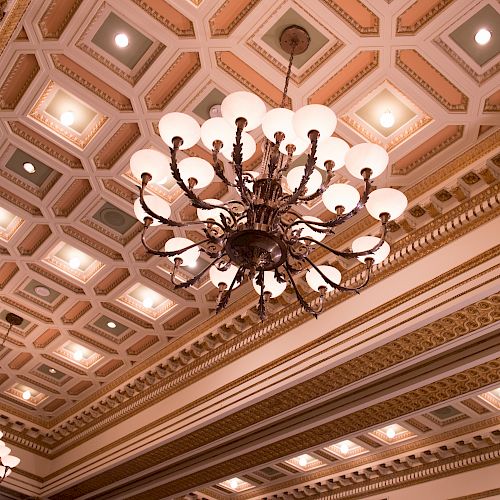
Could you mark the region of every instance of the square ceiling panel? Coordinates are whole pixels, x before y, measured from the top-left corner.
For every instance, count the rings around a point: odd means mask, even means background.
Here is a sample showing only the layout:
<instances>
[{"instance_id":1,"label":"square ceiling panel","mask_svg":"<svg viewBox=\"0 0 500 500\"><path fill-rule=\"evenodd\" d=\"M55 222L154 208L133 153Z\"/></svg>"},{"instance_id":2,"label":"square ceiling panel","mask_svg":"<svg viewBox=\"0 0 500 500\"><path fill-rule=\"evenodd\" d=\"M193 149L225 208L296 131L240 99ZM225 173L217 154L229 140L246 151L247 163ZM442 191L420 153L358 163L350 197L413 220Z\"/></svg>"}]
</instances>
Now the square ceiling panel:
<instances>
[{"instance_id":1,"label":"square ceiling panel","mask_svg":"<svg viewBox=\"0 0 500 500\"><path fill-rule=\"evenodd\" d=\"M52 380L58 382L62 381L68 377L65 373L53 367L46 364L42 364L34 371L38 374L44 375L43 378Z\"/></svg>"},{"instance_id":2,"label":"square ceiling panel","mask_svg":"<svg viewBox=\"0 0 500 500\"><path fill-rule=\"evenodd\" d=\"M387 444L394 444L412 438L417 435L415 434L404 427L396 423L377 429L368 434Z\"/></svg>"},{"instance_id":3,"label":"square ceiling panel","mask_svg":"<svg viewBox=\"0 0 500 500\"><path fill-rule=\"evenodd\" d=\"M495 409L500 410L500 387L479 395L479 398L488 403L495 408Z\"/></svg>"},{"instance_id":4,"label":"square ceiling panel","mask_svg":"<svg viewBox=\"0 0 500 500\"><path fill-rule=\"evenodd\" d=\"M93 323L95 326L114 336L119 337L128 330L128 327L116 320L104 315L102 315Z\"/></svg>"},{"instance_id":5,"label":"square ceiling panel","mask_svg":"<svg viewBox=\"0 0 500 500\"><path fill-rule=\"evenodd\" d=\"M106 116L92 108L77 97L71 94L52 81L49 81L41 95L29 113L29 117L41 124L55 134L64 139L72 143L81 149L84 149L101 128L107 120Z\"/></svg>"},{"instance_id":6,"label":"square ceiling panel","mask_svg":"<svg viewBox=\"0 0 500 500\"><path fill-rule=\"evenodd\" d=\"M307 454L303 454L301 455L285 461L288 464L299 470L306 472L326 465L327 464L316 457Z\"/></svg>"},{"instance_id":7,"label":"square ceiling panel","mask_svg":"<svg viewBox=\"0 0 500 500\"><path fill-rule=\"evenodd\" d=\"M108 202L106 202L93 214L93 218L115 231L123 235L129 231L132 227L138 223L138 220L115 206Z\"/></svg>"},{"instance_id":8,"label":"square ceiling panel","mask_svg":"<svg viewBox=\"0 0 500 500\"><path fill-rule=\"evenodd\" d=\"M105 357L92 350L72 341L67 341L54 351L54 354L64 359L83 368L88 369L92 367Z\"/></svg>"},{"instance_id":9,"label":"square ceiling panel","mask_svg":"<svg viewBox=\"0 0 500 500\"><path fill-rule=\"evenodd\" d=\"M16 294L52 312L58 308L63 303L67 300L67 297L56 290L34 279L28 279L23 282L15 291Z\"/></svg>"},{"instance_id":10,"label":"square ceiling panel","mask_svg":"<svg viewBox=\"0 0 500 500\"><path fill-rule=\"evenodd\" d=\"M251 483L237 477L235 477L219 483L220 486L231 491L238 493L242 492L254 487Z\"/></svg>"},{"instance_id":11,"label":"square ceiling panel","mask_svg":"<svg viewBox=\"0 0 500 500\"><path fill-rule=\"evenodd\" d=\"M132 70L146 53L153 43L153 41L112 12L111 11L92 38L92 42L113 57ZM115 36L118 34L125 34L128 38L128 46L121 48L115 42Z\"/></svg>"},{"instance_id":12,"label":"square ceiling panel","mask_svg":"<svg viewBox=\"0 0 500 500\"><path fill-rule=\"evenodd\" d=\"M0 239L8 242L20 227L24 221L23 219L10 212L2 207L0 207Z\"/></svg>"},{"instance_id":13,"label":"square ceiling panel","mask_svg":"<svg viewBox=\"0 0 500 500\"><path fill-rule=\"evenodd\" d=\"M22 318L22 321L20 325L16 325L13 329L25 330L31 323L27 320L24 318ZM5 323L4 327L7 328L8 324L6 320L6 315L13 311L5 310L1 310L0 313L0 320Z\"/></svg>"},{"instance_id":14,"label":"square ceiling panel","mask_svg":"<svg viewBox=\"0 0 500 500\"><path fill-rule=\"evenodd\" d=\"M45 394L31 387L18 383L16 383L3 392L8 395L24 403L34 406L38 405L49 397Z\"/></svg>"},{"instance_id":15,"label":"square ceiling panel","mask_svg":"<svg viewBox=\"0 0 500 500\"><path fill-rule=\"evenodd\" d=\"M41 187L46 181L55 171L50 167L44 163L21 150L16 149L5 164L5 167L13 172L18 176L23 178L39 187ZM24 167L24 163L31 163L35 169L34 173L29 173Z\"/></svg>"},{"instance_id":16,"label":"square ceiling panel","mask_svg":"<svg viewBox=\"0 0 500 500\"><path fill-rule=\"evenodd\" d=\"M500 54L500 15L492 5L486 5L449 34L450 38L480 66L482 66ZM488 43L483 46L475 42L475 36L479 29L484 28L492 33L492 37Z\"/></svg>"},{"instance_id":17,"label":"square ceiling panel","mask_svg":"<svg viewBox=\"0 0 500 500\"><path fill-rule=\"evenodd\" d=\"M338 457L346 459L347 458L352 458L361 454L368 452L368 450L362 446L350 440L345 440L340 442L332 444L324 449Z\"/></svg>"},{"instance_id":18,"label":"square ceiling panel","mask_svg":"<svg viewBox=\"0 0 500 500\"><path fill-rule=\"evenodd\" d=\"M198 104L192 111L204 120L208 120L211 116L210 115L210 111L213 106L220 105L222 101L226 96L221 91L216 88L213 88Z\"/></svg>"},{"instance_id":19,"label":"square ceiling panel","mask_svg":"<svg viewBox=\"0 0 500 500\"><path fill-rule=\"evenodd\" d=\"M152 289L142 284L136 284L125 293L118 298L117 300L122 303L133 309L134 311L142 313L152 319L157 319L165 313L173 308L176 304L171 300Z\"/></svg>"}]
</instances>

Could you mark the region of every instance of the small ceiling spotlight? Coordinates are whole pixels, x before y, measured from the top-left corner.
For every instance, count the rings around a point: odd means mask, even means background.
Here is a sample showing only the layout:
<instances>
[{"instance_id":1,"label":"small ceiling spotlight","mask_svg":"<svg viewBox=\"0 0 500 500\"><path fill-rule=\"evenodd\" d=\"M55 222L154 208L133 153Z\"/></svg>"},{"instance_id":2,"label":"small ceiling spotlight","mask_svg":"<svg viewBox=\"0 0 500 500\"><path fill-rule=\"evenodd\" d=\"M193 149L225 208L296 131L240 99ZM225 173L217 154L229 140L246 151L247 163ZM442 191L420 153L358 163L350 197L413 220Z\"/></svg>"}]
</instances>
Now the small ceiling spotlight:
<instances>
[{"instance_id":1,"label":"small ceiling spotlight","mask_svg":"<svg viewBox=\"0 0 500 500\"><path fill-rule=\"evenodd\" d=\"M117 325L116 324L116 323L112 321L108 321L110 322L107 322L107 327L111 329L115 329Z\"/></svg>"},{"instance_id":2,"label":"small ceiling spotlight","mask_svg":"<svg viewBox=\"0 0 500 500\"><path fill-rule=\"evenodd\" d=\"M346 443L342 443L340 447L340 450L343 455L347 455L349 451L349 447Z\"/></svg>"},{"instance_id":3,"label":"small ceiling spotlight","mask_svg":"<svg viewBox=\"0 0 500 500\"><path fill-rule=\"evenodd\" d=\"M31 392L29 390L25 390L22 394L23 401L24 400L29 400L31 397Z\"/></svg>"},{"instance_id":4,"label":"small ceiling spotlight","mask_svg":"<svg viewBox=\"0 0 500 500\"><path fill-rule=\"evenodd\" d=\"M128 46L129 44L129 40L128 36L124 33L119 33L115 36L114 40L116 45L120 48L124 48Z\"/></svg>"},{"instance_id":5,"label":"small ceiling spotlight","mask_svg":"<svg viewBox=\"0 0 500 500\"><path fill-rule=\"evenodd\" d=\"M69 261L69 265L72 269L76 269L75 270L79 268L81 263L80 259L77 257L72 257Z\"/></svg>"},{"instance_id":6,"label":"small ceiling spotlight","mask_svg":"<svg viewBox=\"0 0 500 500\"><path fill-rule=\"evenodd\" d=\"M148 309L153 307L153 299L150 297L145 297L142 303L145 308L149 308Z\"/></svg>"},{"instance_id":7,"label":"small ceiling spotlight","mask_svg":"<svg viewBox=\"0 0 500 500\"><path fill-rule=\"evenodd\" d=\"M237 478L234 478L230 480L230 487L234 490L236 490L238 488L239 482Z\"/></svg>"},{"instance_id":8,"label":"small ceiling spotlight","mask_svg":"<svg viewBox=\"0 0 500 500\"><path fill-rule=\"evenodd\" d=\"M307 457L304 455L303 455L299 457L298 462L299 466L304 467L306 467L308 463Z\"/></svg>"},{"instance_id":9,"label":"small ceiling spotlight","mask_svg":"<svg viewBox=\"0 0 500 500\"><path fill-rule=\"evenodd\" d=\"M391 427L389 427L386 432L386 434L389 439L393 439L396 435L396 431Z\"/></svg>"},{"instance_id":10,"label":"small ceiling spotlight","mask_svg":"<svg viewBox=\"0 0 500 500\"><path fill-rule=\"evenodd\" d=\"M24 162L23 164L23 168L27 173L32 174L36 172L36 168L35 167L32 163L28 162Z\"/></svg>"},{"instance_id":11,"label":"small ceiling spotlight","mask_svg":"<svg viewBox=\"0 0 500 500\"><path fill-rule=\"evenodd\" d=\"M74 122L74 113L71 111L64 111L60 116L60 120L63 125L67 127L70 127Z\"/></svg>"},{"instance_id":12,"label":"small ceiling spotlight","mask_svg":"<svg viewBox=\"0 0 500 500\"><path fill-rule=\"evenodd\" d=\"M395 117L390 109L389 109L382 113L379 118L379 121L382 127L386 128L390 128L394 125L395 121Z\"/></svg>"},{"instance_id":13,"label":"small ceiling spotlight","mask_svg":"<svg viewBox=\"0 0 500 500\"><path fill-rule=\"evenodd\" d=\"M490 40L492 35L490 31L489 30L485 28L480 28L476 33L474 38L475 38L476 43L480 45L484 45L488 43Z\"/></svg>"},{"instance_id":14,"label":"small ceiling spotlight","mask_svg":"<svg viewBox=\"0 0 500 500\"><path fill-rule=\"evenodd\" d=\"M76 350L73 354L73 359L78 362L82 360L83 358L83 352L80 350Z\"/></svg>"},{"instance_id":15,"label":"small ceiling spotlight","mask_svg":"<svg viewBox=\"0 0 500 500\"><path fill-rule=\"evenodd\" d=\"M53 368L49 368L49 373L54 374L56 373L56 370Z\"/></svg>"}]
</instances>

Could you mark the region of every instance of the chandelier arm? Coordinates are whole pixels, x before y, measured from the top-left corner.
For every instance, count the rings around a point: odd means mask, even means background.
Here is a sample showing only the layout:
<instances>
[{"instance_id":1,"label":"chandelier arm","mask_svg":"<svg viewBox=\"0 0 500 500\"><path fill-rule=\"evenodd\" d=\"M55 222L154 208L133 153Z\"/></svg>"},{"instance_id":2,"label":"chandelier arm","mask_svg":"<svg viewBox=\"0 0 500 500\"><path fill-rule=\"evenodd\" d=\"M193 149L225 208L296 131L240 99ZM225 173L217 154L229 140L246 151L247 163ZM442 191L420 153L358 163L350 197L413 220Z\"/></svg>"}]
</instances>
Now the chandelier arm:
<instances>
[{"instance_id":1,"label":"chandelier arm","mask_svg":"<svg viewBox=\"0 0 500 500\"><path fill-rule=\"evenodd\" d=\"M183 288L187 288L197 283L206 272L221 259L226 255L224 252L219 252L219 255L196 275L192 278L184 282L174 284L174 288L177 289Z\"/></svg>"},{"instance_id":2,"label":"chandelier arm","mask_svg":"<svg viewBox=\"0 0 500 500\"><path fill-rule=\"evenodd\" d=\"M8 466L4 466L4 473L2 477L0 479L0 483L2 483L7 476L8 471L11 470L12 470L12 468Z\"/></svg>"},{"instance_id":3,"label":"chandelier arm","mask_svg":"<svg viewBox=\"0 0 500 500\"><path fill-rule=\"evenodd\" d=\"M243 119L238 119L235 138L235 142L233 145L233 151L232 153L234 170L236 175L236 187L239 192L242 199L246 204L248 206L253 207L253 202L251 198L251 194L246 185L243 179L243 172L242 163L243 159L242 154L242 145L241 138L243 130L243 126L247 122Z\"/></svg>"},{"instance_id":4,"label":"chandelier arm","mask_svg":"<svg viewBox=\"0 0 500 500\"><path fill-rule=\"evenodd\" d=\"M327 176L325 180L321 185L316 191L316 192L308 196L300 197L299 196L299 201L305 202L309 202L314 200L324 193L328 187L330 183L333 178L333 171L329 170L328 172L327 170Z\"/></svg>"},{"instance_id":5,"label":"chandelier arm","mask_svg":"<svg viewBox=\"0 0 500 500\"><path fill-rule=\"evenodd\" d=\"M144 196L144 191L147 184L147 180L143 175L143 181L142 185L139 189L140 204L145 213L153 219L157 220L163 224L173 227L184 227L188 224L172 220L172 219L164 217L156 213L152 210L150 208L145 201Z\"/></svg>"},{"instance_id":6,"label":"chandelier arm","mask_svg":"<svg viewBox=\"0 0 500 500\"><path fill-rule=\"evenodd\" d=\"M300 292L294 280L291 272L289 268L289 264L287 262L284 266L289 279L289 281L293 288L299 302L303 309L307 312L311 314L317 319L318 312L314 310L308 302L304 298Z\"/></svg>"},{"instance_id":7,"label":"chandelier arm","mask_svg":"<svg viewBox=\"0 0 500 500\"><path fill-rule=\"evenodd\" d=\"M241 283L245 269L243 265L238 268L238 270L233 279L230 286L228 290L223 290L217 304L216 313L218 313L227 306L229 300L232 292L237 281Z\"/></svg>"},{"instance_id":8,"label":"chandelier arm","mask_svg":"<svg viewBox=\"0 0 500 500\"><path fill-rule=\"evenodd\" d=\"M145 231L148 227L144 225L141 237L141 241L143 245L146 249L148 253L162 257L171 257L180 256L184 252L199 245L210 242L213 242L213 238L207 238L197 243L193 243L193 244L178 250L172 251L162 251L154 249L148 245L145 239ZM211 257L215 255L206 250L202 247L199 249Z\"/></svg>"},{"instance_id":9,"label":"chandelier arm","mask_svg":"<svg viewBox=\"0 0 500 500\"><path fill-rule=\"evenodd\" d=\"M214 170L216 174L223 182L225 184L230 187L236 187L236 185L230 182L225 175L223 165L221 161L218 158L219 149L214 148L212 151L212 157L213 161L212 165Z\"/></svg>"}]
</instances>

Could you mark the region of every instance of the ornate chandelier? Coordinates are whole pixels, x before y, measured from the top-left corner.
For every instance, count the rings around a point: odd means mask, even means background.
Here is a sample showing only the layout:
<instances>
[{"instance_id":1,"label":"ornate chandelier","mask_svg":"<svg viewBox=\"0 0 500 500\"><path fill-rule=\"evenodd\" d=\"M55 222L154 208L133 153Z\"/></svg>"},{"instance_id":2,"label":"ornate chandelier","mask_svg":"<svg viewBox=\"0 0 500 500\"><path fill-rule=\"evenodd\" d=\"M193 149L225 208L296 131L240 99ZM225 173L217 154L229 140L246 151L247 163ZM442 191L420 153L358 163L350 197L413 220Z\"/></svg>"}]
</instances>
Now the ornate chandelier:
<instances>
[{"instance_id":1,"label":"ornate chandelier","mask_svg":"<svg viewBox=\"0 0 500 500\"><path fill-rule=\"evenodd\" d=\"M17 466L20 462L20 458L10 455L11 449L7 447L5 443L0 440L0 458L1 463L0 468L0 483L2 483L6 477L10 475L13 468ZM3 433L0 430L0 439L3 437Z\"/></svg>"},{"instance_id":2,"label":"ornate chandelier","mask_svg":"<svg viewBox=\"0 0 500 500\"><path fill-rule=\"evenodd\" d=\"M406 196L394 188L371 189L372 180L384 171L388 163L388 154L380 145L364 143L351 147L338 137L332 137L337 122L336 115L329 107L317 104L306 105L294 112L285 107L288 101L287 92L294 55L303 53L309 45L309 34L299 26L290 26L284 30L280 38L281 47L290 55L283 93L281 107L267 111L264 102L251 92L235 92L227 96L221 104L221 117L210 118L200 127L192 117L183 113L171 112L162 117L159 123L160 136L170 149L170 157L151 149L139 150L131 156L130 164L133 175L142 181L139 197L134 204L135 215L143 222L142 243L149 253L167 258L174 264L171 279L176 288L187 288L196 283L208 270L210 279L218 289L217 312L226 307L232 291L248 277L259 295L258 311L261 318L265 317L267 300L280 295L290 284L302 308L316 316L322 309L326 293L335 290L357 292L368 283L372 266L384 260L391 249L386 241L387 223L402 214L407 204ZM382 221L380 237L364 236L352 241L352 251L337 251L321 241L327 236L334 234L335 229L356 215L364 206L375 219ZM171 209L168 203L153 195L146 194L147 184L163 181L169 167L177 183L197 211L198 220L190 222L177 221L171 218ZM337 257L358 259L366 265L366 276L360 286L349 288L341 285L341 273L333 266L315 264L310 257L311 251L320 246ZM148 228L160 224L175 228L191 226L200 228L205 237L197 243L181 236L168 239L164 251L152 249L145 239ZM252 156L257 146L249 132L261 125L266 138L259 171L244 171L243 162ZM228 201L200 198L196 191L209 185L215 175L227 186L234 198ZM320 198L333 215L327 220L301 215L300 207ZM178 277L179 266L194 266L201 251L211 259L209 264L191 279L180 281ZM193 147L201 137L203 143L212 153L212 164L202 158L190 157L178 161L178 151ZM332 182L334 172L345 166L352 176L365 182L362 195L351 185ZM320 296L309 304L299 290L294 277L307 269L306 281ZM305 165L291 168L293 157L303 154L308 149ZM221 153L229 162L229 169L220 159Z\"/></svg>"}]
</instances>

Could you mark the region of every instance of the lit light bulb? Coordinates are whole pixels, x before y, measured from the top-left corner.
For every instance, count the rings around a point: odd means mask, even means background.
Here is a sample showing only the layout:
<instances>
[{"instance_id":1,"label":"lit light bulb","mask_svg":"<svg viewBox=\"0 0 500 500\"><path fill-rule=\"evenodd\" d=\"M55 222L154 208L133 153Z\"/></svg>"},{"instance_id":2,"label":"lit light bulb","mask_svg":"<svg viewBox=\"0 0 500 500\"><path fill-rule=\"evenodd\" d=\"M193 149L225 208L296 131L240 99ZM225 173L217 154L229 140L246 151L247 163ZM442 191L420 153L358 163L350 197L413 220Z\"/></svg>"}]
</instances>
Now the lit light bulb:
<instances>
[{"instance_id":1,"label":"lit light bulb","mask_svg":"<svg viewBox=\"0 0 500 500\"><path fill-rule=\"evenodd\" d=\"M110 321L108 322L107 323L107 327L113 329L117 327L115 326L117 326L115 322L111 321Z\"/></svg>"},{"instance_id":2,"label":"lit light bulb","mask_svg":"<svg viewBox=\"0 0 500 500\"><path fill-rule=\"evenodd\" d=\"M118 33L115 37L114 39L115 43L119 48L123 48L127 47L129 43L129 39L127 35L124 33Z\"/></svg>"},{"instance_id":3,"label":"lit light bulb","mask_svg":"<svg viewBox=\"0 0 500 500\"><path fill-rule=\"evenodd\" d=\"M153 299L150 297L145 297L142 303L145 308L152 308L153 304Z\"/></svg>"},{"instance_id":4,"label":"lit light bulb","mask_svg":"<svg viewBox=\"0 0 500 500\"><path fill-rule=\"evenodd\" d=\"M382 127L386 128L390 128L394 125L395 121L395 118L391 110L387 109L384 113L382 113L379 118L379 121Z\"/></svg>"},{"instance_id":5,"label":"lit light bulb","mask_svg":"<svg viewBox=\"0 0 500 500\"><path fill-rule=\"evenodd\" d=\"M480 45L484 45L488 43L490 41L491 37L491 33L488 29L484 28L480 28L477 32L474 37L476 42Z\"/></svg>"},{"instance_id":6,"label":"lit light bulb","mask_svg":"<svg viewBox=\"0 0 500 500\"><path fill-rule=\"evenodd\" d=\"M73 354L73 358L74 360L79 362L80 361L83 359L83 352L80 350L76 350Z\"/></svg>"},{"instance_id":7,"label":"lit light bulb","mask_svg":"<svg viewBox=\"0 0 500 500\"><path fill-rule=\"evenodd\" d=\"M69 266L73 269L77 270L80 266L80 259L77 257L72 257L69 262Z\"/></svg>"},{"instance_id":8,"label":"lit light bulb","mask_svg":"<svg viewBox=\"0 0 500 500\"><path fill-rule=\"evenodd\" d=\"M31 392L29 390L25 390L22 394L22 398L25 400L29 400L31 397Z\"/></svg>"},{"instance_id":9,"label":"lit light bulb","mask_svg":"<svg viewBox=\"0 0 500 500\"><path fill-rule=\"evenodd\" d=\"M303 455L301 457L300 455L298 462L300 467L306 467L308 463L307 457Z\"/></svg>"},{"instance_id":10,"label":"lit light bulb","mask_svg":"<svg viewBox=\"0 0 500 500\"><path fill-rule=\"evenodd\" d=\"M49 373L54 374L56 373L56 370L53 368L49 368Z\"/></svg>"},{"instance_id":11,"label":"lit light bulb","mask_svg":"<svg viewBox=\"0 0 500 500\"><path fill-rule=\"evenodd\" d=\"M23 168L27 173L31 174L35 173L36 170L34 165L32 163L28 162L24 162L23 164Z\"/></svg>"},{"instance_id":12,"label":"lit light bulb","mask_svg":"<svg viewBox=\"0 0 500 500\"><path fill-rule=\"evenodd\" d=\"M395 430L391 427L389 427L386 432L386 434L389 439L393 439L394 438L396 434Z\"/></svg>"},{"instance_id":13,"label":"lit light bulb","mask_svg":"<svg viewBox=\"0 0 500 500\"><path fill-rule=\"evenodd\" d=\"M238 484L238 479L234 478L232 479L231 479L229 483L231 488L235 490L236 489L237 489L239 482Z\"/></svg>"},{"instance_id":14,"label":"lit light bulb","mask_svg":"<svg viewBox=\"0 0 500 500\"><path fill-rule=\"evenodd\" d=\"M345 443L343 443L340 447L340 449L341 453L345 455L349 452L349 448L347 444Z\"/></svg>"},{"instance_id":15,"label":"lit light bulb","mask_svg":"<svg viewBox=\"0 0 500 500\"><path fill-rule=\"evenodd\" d=\"M63 125L67 127L70 127L74 122L74 113L71 111L64 111L60 116L60 120Z\"/></svg>"}]
</instances>

